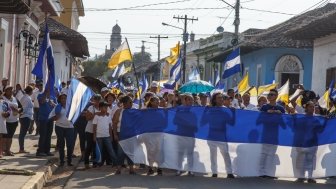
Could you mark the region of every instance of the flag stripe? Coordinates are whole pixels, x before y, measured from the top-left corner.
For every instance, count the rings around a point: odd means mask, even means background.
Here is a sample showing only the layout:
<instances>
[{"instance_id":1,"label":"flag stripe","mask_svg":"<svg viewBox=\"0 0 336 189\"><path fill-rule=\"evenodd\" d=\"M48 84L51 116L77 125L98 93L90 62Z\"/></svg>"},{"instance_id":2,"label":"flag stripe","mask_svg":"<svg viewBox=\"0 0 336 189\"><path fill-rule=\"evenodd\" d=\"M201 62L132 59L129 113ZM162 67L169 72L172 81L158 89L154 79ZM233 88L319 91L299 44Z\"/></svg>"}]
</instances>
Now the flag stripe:
<instances>
[{"instance_id":1,"label":"flag stripe","mask_svg":"<svg viewBox=\"0 0 336 189\"><path fill-rule=\"evenodd\" d=\"M132 56L130 50L130 49L127 42L123 42L119 48L113 53L109 61L108 66L111 70L112 69L116 67L121 63L125 61L132 61Z\"/></svg>"},{"instance_id":2,"label":"flag stripe","mask_svg":"<svg viewBox=\"0 0 336 189\"><path fill-rule=\"evenodd\" d=\"M240 51L240 49L238 48L233 51L232 52L232 53L228 55L227 59L225 60L224 67L224 72L222 78L224 79L230 77L230 76L240 72L241 68Z\"/></svg>"}]
</instances>

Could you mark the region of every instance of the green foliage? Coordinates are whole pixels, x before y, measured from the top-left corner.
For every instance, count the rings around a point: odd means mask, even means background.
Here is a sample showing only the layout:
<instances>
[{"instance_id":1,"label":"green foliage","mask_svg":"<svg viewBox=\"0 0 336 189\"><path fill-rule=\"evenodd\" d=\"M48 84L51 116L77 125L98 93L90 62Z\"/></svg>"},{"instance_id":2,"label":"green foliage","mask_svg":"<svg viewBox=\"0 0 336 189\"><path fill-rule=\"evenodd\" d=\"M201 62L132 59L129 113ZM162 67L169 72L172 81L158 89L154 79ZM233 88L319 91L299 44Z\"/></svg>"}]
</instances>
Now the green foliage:
<instances>
[{"instance_id":1,"label":"green foliage","mask_svg":"<svg viewBox=\"0 0 336 189\"><path fill-rule=\"evenodd\" d=\"M96 59L95 60L91 60L84 62L83 61L84 72L81 74L84 76L90 76L96 78L100 76L105 72L108 70L107 65L107 61L104 61Z\"/></svg>"},{"instance_id":2,"label":"green foliage","mask_svg":"<svg viewBox=\"0 0 336 189\"><path fill-rule=\"evenodd\" d=\"M133 54L133 60L135 64L136 65L144 63L147 63L152 61L151 58L151 54L147 52L144 52L144 54L142 58L142 54L141 52L137 52Z\"/></svg>"}]
</instances>

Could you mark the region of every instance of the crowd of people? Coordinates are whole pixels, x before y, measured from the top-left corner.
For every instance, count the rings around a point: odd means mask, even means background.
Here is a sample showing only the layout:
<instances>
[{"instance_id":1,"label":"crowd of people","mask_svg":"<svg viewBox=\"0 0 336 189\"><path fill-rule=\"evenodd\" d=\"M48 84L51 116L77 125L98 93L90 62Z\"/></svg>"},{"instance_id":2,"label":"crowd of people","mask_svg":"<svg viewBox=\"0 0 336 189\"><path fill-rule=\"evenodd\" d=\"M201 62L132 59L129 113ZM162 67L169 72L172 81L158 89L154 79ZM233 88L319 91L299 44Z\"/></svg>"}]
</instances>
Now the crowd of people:
<instances>
[{"instance_id":1,"label":"crowd of people","mask_svg":"<svg viewBox=\"0 0 336 189\"><path fill-rule=\"evenodd\" d=\"M259 111L278 114L300 114L325 116L331 118L336 117L336 99L331 99L330 109L328 110L321 108L318 103L318 99L313 91L304 90L303 86L299 86L301 92L292 97L289 104L285 104L277 101L278 93L277 89L272 89L266 94L258 97L258 105L250 104L251 96L249 92L239 95L234 89L230 89L225 92L204 93L194 94L186 93L182 94L176 91L160 93L157 82L152 82L151 86L139 102L136 94L132 92L121 92L117 94L111 92L111 90L105 87L101 89L101 93L93 96L90 102L74 124L69 121L66 116L66 105L67 93L70 83L62 83L62 90L58 91L56 98L52 97L48 91L43 92L43 84L40 82L33 82L23 89L19 84L14 87L10 86L7 78L3 78L0 88L0 156L12 156L15 154L11 151L12 139L20 122L20 131L18 140L20 149L19 153L26 153L24 146L26 133L33 134L35 129L35 135L39 135L38 147L35 155L40 157L49 156L53 156L50 150L51 146L51 137L54 129L57 136L57 148L59 152L60 166L64 166L65 162L65 146L66 148L66 161L68 166L72 166L72 160L75 143L78 136L82 158L86 169L103 165L103 164L112 165L117 167L116 174L120 174L126 160L131 174L135 174L134 164L130 158L126 155L119 144L119 140L122 114L125 109L137 108L144 109L170 108L178 106L198 106L221 107ZM155 174L153 162L149 161L148 171L147 175ZM102 154L101 161L96 157L97 147ZM228 174L227 178L235 178L231 170L227 170ZM158 175L162 175L162 168L156 169ZM316 182L310 176L307 182ZM304 182L305 178L299 178L298 182ZM266 147L262 150L272 150ZM211 176L217 177L217 172ZM301 97L301 102L296 101ZM177 175L182 174L178 170ZM224 159L229 159L229 157L224 157ZM193 175L190 171L188 174Z\"/></svg>"}]
</instances>

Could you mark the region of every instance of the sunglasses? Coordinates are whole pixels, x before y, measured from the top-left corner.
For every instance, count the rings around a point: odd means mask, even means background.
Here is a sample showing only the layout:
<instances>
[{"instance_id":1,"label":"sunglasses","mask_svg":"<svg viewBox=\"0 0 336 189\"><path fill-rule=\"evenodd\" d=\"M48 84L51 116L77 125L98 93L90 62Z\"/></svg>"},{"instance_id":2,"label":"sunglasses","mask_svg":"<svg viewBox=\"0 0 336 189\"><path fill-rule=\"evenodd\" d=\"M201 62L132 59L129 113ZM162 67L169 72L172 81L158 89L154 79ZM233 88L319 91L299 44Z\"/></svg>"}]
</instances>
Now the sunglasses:
<instances>
[{"instance_id":1,"label":"sunglasses","mask_svg":"<svg viewBox=\"0 0 336 189\"><path fill-rule=\"evenodd\" d=\"M278 94L273 93L269 93L268 96L276 96Z\"/></svg>"}]
</instances>

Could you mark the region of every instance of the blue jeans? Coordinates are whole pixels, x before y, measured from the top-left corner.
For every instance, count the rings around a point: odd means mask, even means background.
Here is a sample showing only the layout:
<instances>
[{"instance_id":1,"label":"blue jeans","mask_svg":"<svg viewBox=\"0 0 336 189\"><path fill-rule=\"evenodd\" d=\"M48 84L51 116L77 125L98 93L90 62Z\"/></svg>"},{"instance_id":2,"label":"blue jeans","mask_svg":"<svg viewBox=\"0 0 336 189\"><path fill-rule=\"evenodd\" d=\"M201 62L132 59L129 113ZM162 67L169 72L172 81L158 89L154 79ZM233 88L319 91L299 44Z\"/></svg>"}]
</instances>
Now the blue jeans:
<instances>
[{"instance_id":1,"label":"blue jeans","mask_svg":"<svg viewBox=\"0 0 336 189\"><path fill-rule=\"evenodd\" d=\"M108 155L108 156L112 161L113 164L117 164L117 156L112 146L112 144L111 137L104 137L100 138L97 138L97 142L99 146L100 151L103 152L104 147L106 149L105 151ZM102 156L103 158L103 153Z\"/></svg>"},{"instance_id":2,"label":"blue jeans","mask_svg":"<svg viewBox=\"0 0 336 189\"><path fill-rule=\"evenodd\" d=\"M19 139L18 137L19 143L20 151L23 151L24 149L24 140L29 128L31 123L31 119L27 117L24 117L19 119L20 123L20 128Z\"/></svg>"},{"instance_id":3,"label":"blue jeans","mask_svg":"<svg viewBox=\"0 0 336 189\"><path fill-rule=\"evenodd\" d=\"M40 132L40 137L39 137L37 153L46 153L46 154L50 153L51 143L51 138L53 130L53 125L54 125L52 120L39 120Z\"/></svg>"},{"instance_id":4,"label":"blue jeans","mask_svg":"<svg viewBox=\"0 0 336 189\"><path fill-rule=\"evenodd\" d=\"M56 125L55 127L55 131L57 136L57 141L59 153L60 161L62 163L64 163L65 151L64 153L65 144L66 142L67 152L67 163L71 163L72 161L72 156L74 148L74 141L73 143L74 137L74 128L64 128Z\"/></svg>"}]
</instances>

